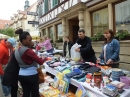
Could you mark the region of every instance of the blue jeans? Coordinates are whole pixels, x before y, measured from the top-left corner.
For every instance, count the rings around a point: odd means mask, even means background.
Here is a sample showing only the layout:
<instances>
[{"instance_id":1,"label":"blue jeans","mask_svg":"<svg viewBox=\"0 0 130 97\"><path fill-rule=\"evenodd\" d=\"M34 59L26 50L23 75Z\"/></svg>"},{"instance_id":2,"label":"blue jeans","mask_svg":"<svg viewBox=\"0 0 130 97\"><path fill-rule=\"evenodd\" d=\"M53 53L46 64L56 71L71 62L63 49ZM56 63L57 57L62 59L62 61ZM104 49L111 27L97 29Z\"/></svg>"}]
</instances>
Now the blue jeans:
<instances>
[{"instance_id":1,"label":"blue jeans","mask_svg":"<svg viewBox=\"0 0 130 97\"><path fill-rule=\"evenodd\" d=\"M8 96L10 94L11 88L11 87L6 86L2 85L2 82L3 76L0 76L1 80L1 84L4 95L4 96Z\"/></svg>"},{"instance_id":2,"label":"blue jeans","mask_svg":"<svg viewBox=\"0 0 130 97\"><path fill-rule=\"evenodd\" d=\"M47 53L53 53L54 48L53 50L53 48L49 50L47 50Z\"/></svg>"}]
</instances>

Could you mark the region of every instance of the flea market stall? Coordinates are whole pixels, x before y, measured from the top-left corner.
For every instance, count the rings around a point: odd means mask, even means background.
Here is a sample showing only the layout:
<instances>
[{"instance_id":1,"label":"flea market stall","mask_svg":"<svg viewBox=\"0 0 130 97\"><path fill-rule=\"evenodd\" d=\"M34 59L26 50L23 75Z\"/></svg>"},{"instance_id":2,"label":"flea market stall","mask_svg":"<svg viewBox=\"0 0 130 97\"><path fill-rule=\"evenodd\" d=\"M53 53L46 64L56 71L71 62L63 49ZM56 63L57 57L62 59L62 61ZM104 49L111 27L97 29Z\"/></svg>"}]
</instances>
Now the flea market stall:
<instances>
[{"instance_id":1,"label":"flea market stall","mask_svg":"<svg viewBox=\"0 0 130 97\"><path fill-rule=\"evenodd\" d=\"M52 77L46 75L44 83L40 84L40 88L39 91L41 95L41 97L83 97L130 97L130 90L129 86L130 84L129 71L116 68L114 69L108 66L105 66L100 64L96 64L89 62L83 63L85 62L78 61L76 62L67 58L57 55L51 56L53 55L47 55L43 53L44 54L40 54L40 58L42 56L47 56L49 60L44 63L43 73L46 74L46 72L54 76L54 78L50 78ZM70 86L70 84L76 87L76 91L75 93L69 90Z\"/></svg>"}]
</instances>

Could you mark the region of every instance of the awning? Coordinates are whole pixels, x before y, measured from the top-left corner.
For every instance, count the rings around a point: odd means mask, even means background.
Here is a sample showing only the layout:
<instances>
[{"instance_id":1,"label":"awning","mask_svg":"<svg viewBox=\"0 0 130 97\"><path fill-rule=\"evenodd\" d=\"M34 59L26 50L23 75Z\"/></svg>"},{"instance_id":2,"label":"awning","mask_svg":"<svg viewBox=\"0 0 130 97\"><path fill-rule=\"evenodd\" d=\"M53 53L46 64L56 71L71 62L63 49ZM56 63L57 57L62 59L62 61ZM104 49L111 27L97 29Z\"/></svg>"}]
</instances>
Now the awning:
<instances>
[{"instance_id":1,"label":"awning","mask_svg":"<svg viewBox=\"0 0 130 97\"><path fill-rule=\"evenodd\" d=\"M3 34L0 34L0 39L6 38L10 38L11 37Z\"/></svg>"}]
</instances>

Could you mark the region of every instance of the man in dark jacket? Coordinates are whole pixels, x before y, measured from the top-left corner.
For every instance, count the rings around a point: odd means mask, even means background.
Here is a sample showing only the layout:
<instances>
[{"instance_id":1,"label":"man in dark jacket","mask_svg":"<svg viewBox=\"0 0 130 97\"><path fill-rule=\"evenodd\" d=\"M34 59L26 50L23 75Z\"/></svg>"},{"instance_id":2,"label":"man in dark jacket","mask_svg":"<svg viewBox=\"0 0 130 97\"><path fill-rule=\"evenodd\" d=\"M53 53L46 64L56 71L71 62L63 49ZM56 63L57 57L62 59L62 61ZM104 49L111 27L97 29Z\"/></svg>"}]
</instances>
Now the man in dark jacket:
<instances>
[{"instance_id":1,"label":"man in dark jacket","mask_svg":"<svg viewBox=\"0 0 130 97\"><path fill-rule=\"evenodd\" d=\"M64 39L65 43L64 41L63 52L63 56L65 57L69 57L70 58L71 57L70 50L73 45L74 44L70 41L69 36L65 36Z\"/></svg>"},{"instance_id":2,"label":"man in dark jacket","mask_svg":"<svg viewBox=\"0 0 130 97\"><path fill-rule=\"evenodd\" d=\"M14 53L13 53L10 59L8 64L5 69L4 72L2 83L4 86L11 86L11 97L17 97L18 83L18 76L20 67L19 66L18 62L16 60Z\"/></svg>"},{"instance_id":3,"label":"man in dark jacket","mask_svg":"<svg viewBox=\"0 0 130 97\"><path fill-rule=\"evenodd\" d=\"M76 44L77 42L80 46L81 44L81 47L74 50L77 52L80 52L81 53L81 57L82 57L84 62L91 62L96 63L96 60L95 53L92 47L91 43L91 39L89 37L85 36L85 31L82 29L81 28L78 32L78 35L79 39L77 39Z\"/></svg>"}]
</instances>

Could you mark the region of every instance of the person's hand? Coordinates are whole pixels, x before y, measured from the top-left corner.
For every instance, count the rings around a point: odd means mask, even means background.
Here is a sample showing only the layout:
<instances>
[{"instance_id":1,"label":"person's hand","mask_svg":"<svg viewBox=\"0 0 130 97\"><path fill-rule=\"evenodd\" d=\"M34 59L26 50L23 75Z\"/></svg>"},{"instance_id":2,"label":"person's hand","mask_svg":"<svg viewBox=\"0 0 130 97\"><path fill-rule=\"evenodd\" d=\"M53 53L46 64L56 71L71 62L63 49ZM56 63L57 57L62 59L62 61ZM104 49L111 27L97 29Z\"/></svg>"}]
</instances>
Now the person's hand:
<instances>
[{"instance_id":1,"label":"person's hand","mask_svg":"<svg viewBox=\"0 0 130 97\"><path fill-rule=\"evenodd\" d=\"M100 63L100 60L102 59L98 58L97 57L96 63Z\"/></svg>"},{"instance_id":2,"label":"person's hand","mask_svg":"<svg viewBox=\"0 0 130 97\"><path fill-rule=\"evenodd\" d=\"M77 52L80 52L80 49L78 48L74 50Z\"/></svg>"},{"instance_id":3,"label":"person's hand","mask_svg":"<svg viewBox=\"0 0 130 97\"><path fill-rule=\"evenodd\" d=\"M113 60L109 59L106 63L107 65L108 63L108 65L113 63Z\"/></svg>"}]
</instances>

